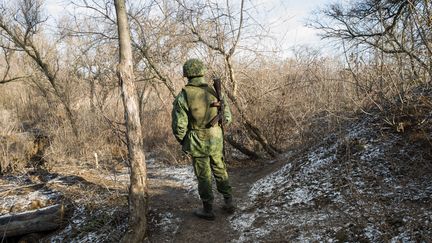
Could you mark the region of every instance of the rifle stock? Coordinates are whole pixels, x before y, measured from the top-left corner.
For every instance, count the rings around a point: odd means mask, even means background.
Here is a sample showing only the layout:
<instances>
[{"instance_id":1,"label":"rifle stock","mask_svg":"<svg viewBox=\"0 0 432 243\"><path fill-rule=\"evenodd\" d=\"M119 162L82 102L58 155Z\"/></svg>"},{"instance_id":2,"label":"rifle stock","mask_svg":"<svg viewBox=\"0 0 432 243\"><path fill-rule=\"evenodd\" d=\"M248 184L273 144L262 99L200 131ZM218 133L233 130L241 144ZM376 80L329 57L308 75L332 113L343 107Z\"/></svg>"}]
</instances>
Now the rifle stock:
<instances>
[{"instance_id":1,"label":"rifle stock","mask_svg":"<svg viewBox=\"0 0 432 243\"><path fill-rule=\"evenodd\" d=\"M218 107L218 114L210 121L210 125L213 126L217 124L218 122L222 130L222 135L224 138L224 128L225 118L224 114L225 106L224 100L222 94L221 79L217 77L213 77L213 84L217 97L216 97L218 101L220 104ZM225 146L223 146L223 156L224 160L226 158L225 153Z\"/></svg>"},{"instance_id":2,"label":"rifle stock","mask_svg":"<svg viewBox=\"0 0 432 243\"><path fill-rule=\"evenodd\" d=\"M209 123L209 127L213 127L214 126L218 123L221 123L222 120L222 122L223 123L223 115L220 113L218 113ZM224 125L222 124L222 126Z\"/></svg>"},{"instance_id":3,"label":"rifle stock","mask_svg":"<svg viewBox=\"0 0 432 243\"><path fill-rule=\"evenodd\" d=\"M217 97L218 101L220 104L220 106L218 108L218 115L212 119L210 123L212 126L216 125L216 123L217 121L222 128L223 130L224 120L224 115L225 105L222 94L221 81L221 79L217 77L214 77L213 80L214 83L213 84Z\"/></svg>"}]
</instances>

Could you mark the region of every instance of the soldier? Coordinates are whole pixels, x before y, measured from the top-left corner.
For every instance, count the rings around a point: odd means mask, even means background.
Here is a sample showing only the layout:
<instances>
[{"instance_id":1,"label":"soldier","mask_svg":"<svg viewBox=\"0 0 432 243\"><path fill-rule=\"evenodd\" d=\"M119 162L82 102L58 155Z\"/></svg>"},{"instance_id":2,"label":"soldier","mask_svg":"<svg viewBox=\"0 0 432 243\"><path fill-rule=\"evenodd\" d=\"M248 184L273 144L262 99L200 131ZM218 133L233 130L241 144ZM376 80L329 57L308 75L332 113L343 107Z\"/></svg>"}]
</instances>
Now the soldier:
<instances>
[{"instance_id":1,"label":"soldier","mask_svg":"<svg viewBox=\"0 0 432 243\"><path fill-rule=\"evenodd\" d=\"M215 216L212 209L213 198L212 187L212 173L215 179L218 192L223 195L225 204L222 208L229 213L233 213L235 208L233 204L232 195L232 189L230 185L226 168L223 156L223 131L219 125L211 126L210 122L218 113L219 104L215 90L209 86L205 78L206 69L202 61L195 59L188 59L183 66L183 76L188 78L188 83L176 97L173 104L172 119L172 129L175 136L182 146L183 151L193 157L193 168L198 181L198 191L203 204L203 209L196 210L194 214L199 217L209 220L214 220ZM224 115L225 124L230 123L232 118L227 102L223 99L225 104Z\"/></svg>"}]
</instances>

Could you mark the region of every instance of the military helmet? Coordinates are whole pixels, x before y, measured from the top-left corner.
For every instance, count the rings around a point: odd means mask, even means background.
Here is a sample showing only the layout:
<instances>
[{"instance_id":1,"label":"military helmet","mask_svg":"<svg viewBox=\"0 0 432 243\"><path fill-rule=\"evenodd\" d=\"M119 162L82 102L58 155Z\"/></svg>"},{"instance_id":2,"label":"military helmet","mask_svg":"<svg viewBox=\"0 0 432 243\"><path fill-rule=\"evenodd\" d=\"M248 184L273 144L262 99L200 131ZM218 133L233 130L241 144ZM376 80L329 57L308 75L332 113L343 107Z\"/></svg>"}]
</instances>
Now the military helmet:
<instances>
[{"instance_id":1,"label":"military helmet","mask_svg":"<svg viewBox=\"0 0 432 243\"><path fill-rule=\"evenodd\" d=\"M186 61L183 66L183 76L188 78L199 77L204 76L207 70L202 61L198 59L190 59Z\"/></svg>"}]
</instances>

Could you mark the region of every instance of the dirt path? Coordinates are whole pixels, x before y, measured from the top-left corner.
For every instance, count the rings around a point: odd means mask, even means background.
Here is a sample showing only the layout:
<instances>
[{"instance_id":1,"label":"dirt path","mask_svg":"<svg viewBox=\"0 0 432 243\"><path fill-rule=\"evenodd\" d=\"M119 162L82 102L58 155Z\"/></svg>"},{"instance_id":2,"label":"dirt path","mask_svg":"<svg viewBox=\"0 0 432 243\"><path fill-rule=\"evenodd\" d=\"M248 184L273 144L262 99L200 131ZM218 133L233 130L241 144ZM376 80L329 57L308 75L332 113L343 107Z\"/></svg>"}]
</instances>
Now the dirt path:
<instances>
[{"instance_id":1,"label":"dirt path","mask_svg":"<svg viewBox=\"0 0 432 243\"><path fill-rule=\"evenodd\" d=\"M124 168L114 173L81 167L67 167L43 176L33 176L25 175L20 177L0 178L0 190L3 184L6 189L18 185L31 185L37 183L30 178L44 178L55 182L40 188L31 187L29 191L21 191L0 199L0 214L9 212L3 211L22 202L22 210L26 210L34 199L45 200L47 205L51 200L58 201L66 200L74 205L74 210L68 221L68 225L56 231L41 235L43 242L118 242L126 226L127 220L127 186L129 182L128 168ZM162 164L155 159L148 159L149 193L149 236L147 242L232 242L239 238L238 233L231 227L230 216L223 212L221 208L223 202L222 197L218 192L214 191L215 198L214 209L216 216L216 221L208 221L196 218L192 211L202 206L198 195L196 179L191 166L168 166ZM229 172L236 202L240 205L245 202L250 186L257 180L280 168L284 161L270 163L269 161L263 162L244 161L228 164Z\"/></svg>"},{"instance_id":2,"label":"dirt path","mask_svg":"<svg viewBox=\"0 0 432 243\"><path fill-rule=\"evenodd\" d=\"M149 168L150 190L150 211L149 242L228 242L233 241L238 238L237 233L230 227L229 216L220 209L223 203L221 195L214 190L215 199L214 208L216 216L216 221L208 221L197 218L193 215L193 210L202 206L196 190L196 184L191 167L187 178L178 178L175 174L177 169L160 171L158 168ZM232 183L237 203L240 204L246 197L250 186L258 179L266 175L280 167L281 162L269 163L244 162L239 166L229 168L229 173ZM180 184L186 180L190 180L187 184Z\"/></svg>"}]
</instances>

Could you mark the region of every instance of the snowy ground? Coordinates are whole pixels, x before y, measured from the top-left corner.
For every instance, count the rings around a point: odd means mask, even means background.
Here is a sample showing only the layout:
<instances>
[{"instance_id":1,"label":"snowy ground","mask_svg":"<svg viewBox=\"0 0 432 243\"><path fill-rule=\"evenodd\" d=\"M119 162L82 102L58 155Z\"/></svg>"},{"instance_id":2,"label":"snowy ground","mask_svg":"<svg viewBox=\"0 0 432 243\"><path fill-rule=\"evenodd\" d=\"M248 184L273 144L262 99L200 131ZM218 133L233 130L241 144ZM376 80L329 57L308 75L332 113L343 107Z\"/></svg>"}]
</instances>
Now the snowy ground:
<instances>
[{"instance_id":1,"label":"snowy ground","mask_svg":"<svg viewBox=\"0 0 432 243\"><path fill-rule=\"evenodd\" d=\"M168 187L185 192L181 195L184 197L194 197L199 198L195 176L191 165L185 166L169 166L158 163L152 160L147 164L148 172L148 176L150 180L154 180L153 184L158 184L157 188L162 187ZM167 208L155 211L150 205L150 211L152 211L149 218L150 223L153 228L157 230L159 236L158 240L165 242L171 242L178 231L180 225L183 221L183 219L174 208ZM174 204L176 202L170 202Z\"/></svg>"},{"instance_id":2,"label":"snowy ground","mask_svg":"<svg viewBox=\"0 0 432 243\"><path fill-rule=\"evenodd\" d=\"M61 197L61 193L47 189L42 183L33 183L28 176L10 176L0 178L0 215L3 215L28 211L55 204ZM49 181L54 182L55 180Z\"/></svg>"},{"instance_id":3,"label":"snowy ground","mask_svg":"<svg viewBox=\"0 0 432 243\"><path fill-rule=\"evenodd\" d=\"M240 205L240 209L230 220L232 227L241 234L237 242L278 241L309 242L313 241L336 242L356 242L360 241L375 242L430 242L432 238L432 184L430 173L413 178L400 171L399 162L392 159L393 156L402 155L407 151L393 151L392 148L401 142L401 137L395 136L391 139L384 139L366 122L351 126L345 135L340 137L332 136L325 139L323 143L311 149L305 155L288 162L283 168L258 181L252 186L244 203ZM406 145L406 150L415 149ZM411 159L416 160L415 156Z\"/></svg>"},{"instance_id":4,"label":"snowy ground","mask_svg":"<svg viewBox=\"0 0 432 243\"><path fill-rule=\"evenodd\" d=\"M150 178L152 177L161 179L165 180L169 183L173 184L174 187L184 189L188 193L193 195L199 197L197 189L196 178L194 174L193 168L191 165L183 166L169 166L158 163L153 159L147 162L148 173Z\"/></svg>"},{"instance_id":5,"label":"snowy ground","mask_svg":"<svg viewBox=\"0 0 432 243\"><path fill-rule=\"evenodd\" d=\"M109 236L105 230L84 230L89 224L89 222L96 221L95 223L106 224L106 222L97 222L97 218L103 217L109 220L115 219L120 210L123 219L120 223L116 225L117 235L126 230L126 211L122 211L117 208L112 208L108 209L103 213L96 213L95 215L83 217L87 213L83 212L84 208L78 207L72 218L71 223L64 229L60 232L57 232L54 237L49 240L52 242L64 242L65 238L69 242L112 242L115 237L120 238L122 235ZM195 182L195 178L192 166L169 166L159 163L154 159L148 159L147 162L148 175L149 179L155 178L162 181L167 185L174 188L178 188L192 195L198 196ZM181 219L170 211L159 212L155 217L149 217L149 223L155 225L162 234L174 235L178 229ZM105 175L104 178L115 182L121 184L126 188L129 183L129 170L126 168L115 174ZM68 235L73 235L74 229L80 231L75 238L69 238Z\"/></svg>"},{"instance_id":6,"label":"snowy ground","mask_svg":"<svg viewBox=\"0 0 432 243\"><path fill-rule=\"evenodd\" d=\"M4 194L0 199L0 215L11 213L17 213L51 205L57 203L66 197L73 206L73 210L65 227L48 236L44 240L50 242L112 242L121 237L127 226L127 204L126 197L129 180L129 172L126 167L121 170L113 172L88 170L86 175L74 176L74 169L69 170L70 174L54 178L47 184L33 181L29 175L4 177L0 180L0 193ZM156 179L171 187L181 190L194 197L198 197L194 173L192 166L170 166L158 163L153 159L147 159L148 177ZM181 219L170 211L160 212L154 217L149 218L150 223L155 225L163 233L173 235L178 230ZM38 183L42 186L29 186Z\"/></svg>"}]
</instances>

